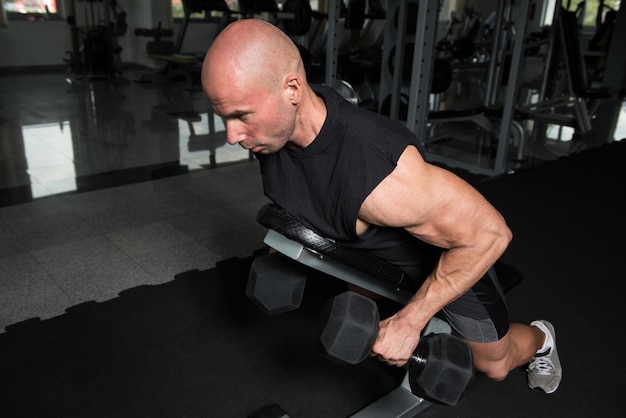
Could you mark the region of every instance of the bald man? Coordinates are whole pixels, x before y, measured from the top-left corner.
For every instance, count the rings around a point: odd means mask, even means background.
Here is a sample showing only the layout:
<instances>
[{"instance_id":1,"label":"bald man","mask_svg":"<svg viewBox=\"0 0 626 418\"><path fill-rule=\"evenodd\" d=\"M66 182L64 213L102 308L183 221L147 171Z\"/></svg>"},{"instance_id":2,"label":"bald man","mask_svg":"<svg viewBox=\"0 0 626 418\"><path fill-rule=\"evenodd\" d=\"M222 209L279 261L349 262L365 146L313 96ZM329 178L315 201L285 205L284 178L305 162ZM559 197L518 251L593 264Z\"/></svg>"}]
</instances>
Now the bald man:
<instances>
[{"instance_id":1,"label":"bald man","mask_svg":"<svg viewBox=\"0 0 626 418\"><path fill-rule=\"evenodd\" d=\"M259 159L265 194L309 227L341 244L367 251L400 267L416 282L418 289L410 302L394 315L382 320L372 354L390 365L403 366L415 350L426 323L435 315L442 317L471 346L475 368L494 380L503 380L511 370L527 364L528 383L531 388L553 393L561 381L561 367L556 349L554 327L546 320L536 320L529 325L509 322L507 307L493 265L507 248L512 235L503 218L475 189L451 172L425 162L418 139L403 124L350 104L329 87L309 85L297 47L281 30L261 20L245 19L228 25L213 42L205 57L202 72L203 89L214 110L225 121L228 142L252 151Z\"/></svg>"}]
</instances>

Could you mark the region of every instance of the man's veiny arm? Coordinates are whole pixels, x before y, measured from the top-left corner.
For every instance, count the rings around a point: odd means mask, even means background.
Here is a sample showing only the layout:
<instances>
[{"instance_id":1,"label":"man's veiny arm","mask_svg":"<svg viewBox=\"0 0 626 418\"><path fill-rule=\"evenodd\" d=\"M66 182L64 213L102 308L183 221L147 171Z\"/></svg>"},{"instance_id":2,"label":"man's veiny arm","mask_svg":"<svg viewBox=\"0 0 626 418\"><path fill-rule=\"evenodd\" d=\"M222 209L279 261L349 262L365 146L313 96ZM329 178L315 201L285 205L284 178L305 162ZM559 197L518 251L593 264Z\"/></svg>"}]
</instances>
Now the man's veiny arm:
<instances>
[{"instance_id":1,"label":"man's veiny arm","mask_svg":"<svg viewBox=\"0 0 626 418\"><path fill-rule=\"evenodd\" d=\"M367 197L360 210L359 219L366 224L404 228L418 239L445 249L435 268L407 305L395 315L382 322L378 338L372 352L394 364L403 365L413 352L419 341L419 335L426 324L439 310L468 290L478 281L503 253L512 237L511 232L499 212L475 189L452 173L425 162L415 147L409 146L403 153L395 170Z\"/></svg>"}]
</instances>

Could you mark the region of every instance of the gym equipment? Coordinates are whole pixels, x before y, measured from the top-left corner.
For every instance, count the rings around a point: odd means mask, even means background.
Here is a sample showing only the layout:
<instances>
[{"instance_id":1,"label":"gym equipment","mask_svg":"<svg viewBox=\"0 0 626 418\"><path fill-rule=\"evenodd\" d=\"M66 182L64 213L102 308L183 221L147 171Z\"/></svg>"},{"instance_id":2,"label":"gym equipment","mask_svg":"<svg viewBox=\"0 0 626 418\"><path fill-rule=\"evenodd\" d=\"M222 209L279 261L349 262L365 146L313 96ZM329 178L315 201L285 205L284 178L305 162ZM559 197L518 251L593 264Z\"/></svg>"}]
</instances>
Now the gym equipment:
<instances>
[{"instance_id":1,"label":"gym equipment","mask_svg":"<svg viewBox=\"0 0 626 418\"><path fill-rule=\"evenodd\" d=\"M402 304L406 304L412 297L416 290L415 286L402 270L365 252L340 245L305 226L284 209L274 204L267 204L260 209L257 215L257 221L268 229L264 242L270 247L287 257L303 265L314 269ZM353 415L354 418L413 417L428 407L432 403L423 397L416 395L412 392L410 379L407 372L401 385L395 389ZM520 271L511 266L499 262L494 265L500 282L505 292L520 282L522 277ZM434 316L429 322L423 334L451 333L451 326Z\"/></svg>"},{"instance_id":2,"label":"gym equipment","mask_svg":"<svg viewBox=\"0 0 626 418\"><path fill-rule=\"evenodd\" d=\"M444 92L450 87L452 80L452 67L448 59L435 58L433 61L433 67L430 86L430 94L439 94ZM413 42L409 42L404 45L404 58L401 73L401 78L403 82L410 82L412 77L413 56L415 47ZM389 73L394 74L394 68L396 48L392 46L388 59Z\"/></svg>"},{"instance_id":3,"label":"gym equipment","mask_svg":"<svg viewBox=\"0 0 626 418\"><path fill-rule=\"evenodd\" d=\"M430 97L423 92L430 92L435 68L436 43L439 3L435 0L417 1L417 21L414 35L407 37L409 2L389 0L387 7L394 12L397 6L398 21L396 25L388 21L385 30L385 44L383 48L383 66L379 94L382 106L388 98L389 117L397 119L402 107L402 95L408 93L405 124L423 143L426 160L468 170L473 173L492 176L507 172L507 160L511 138L518 138L518 157L522 152L526 139L523 129L512 128L521 125L514 120L514 109L517 97L517 83L525 41L525 36L530 0L498 2L496 15L497 29L494 33L493 47L486 76L485 104L478 109L478 115L472 110L468 117L468 109L455 113L447 109L438 114L437 107L431 106ZM479 154L473 162L436 153L430 133L435 125L466 121L475 122L481 134L478 138L479 149L487 149L490 154L486 161ZM403 74L406 63L404 45L413 41L413 58L410 69L410 86L403 85ZM507 78L506 92L502 92L501 104L497 101L503 78ZM392 75L389 66L389 58L394 49ZM510 18L514 5L516 9L515 19ZM487 136L489 147L481 146ZM512 50L508 52L508 45L512 45ZM433 103L437 103L437 98L433 98Z\"/></svg>"},{"instance_id":4,"label":"gym equipment","mask_svg":"<svg viewBox=\"0 0 626 418\"><path fill-rule=\"evenodd\" d=\"M176 39L175 50L176 54L182 54L182 45L191 19L191 15L195 13L200 13L204 12L207 16L214 12L222 12L222 17L219 24L218 32L230 22L233 13L229 8L225 0L182 0L184 15L183 21Z\"/></svg>"},{"instance_id":5,"label":"gym equipment","mask_svg":"<svg viewBox=\"0 0 626 418\"><path fill-rule=\"evenodd\" d=\"M433 129L436 124L468 121L475 124L479 133L477 140L479 150L487 149L489 165L487 167L482 161L482 155L478 153L475 164L430 153L428 159L474 172L489 175L498 175L508 170L506 162L509 151L509 145L514 142L517 146L517 159L522 161L524 147L527 141L525 132L521 124L516 120L515 108L518 89L518 78L522 61L523 52L526 48L526 38L527 20L529 15L530 1L526 0L520 2L499 2L497 6L493 39L486 75L486 86L483 106L473 109L434 111L429 114L428 119Z\"/></svg>"},{"instance_id":6,"label":"gym equipment","mask_svg":"<svg viewBox=\"0 0 626 418\"><path fill-rule=\"evenodd\" d=\"M148 29L146 28L135 28L134 35L139 36L148 37L154 39L146 44L146 51L148 56L157 55L171 55L175 53L175 45L173 41L165 40L161 38L171 38L174 34L173 30L167 29L161 27L161 22L159 22L157 27Z\"/></svg>"},{"instance_id":7,"label":"gym equipment","mask_svg":"<svg viewBox=\"0 0 626 418\"><path fill-rule=\"evenodd\" d=\"M448 405L456 405L473 377L473 369L471 349L465 342L449 334L441 333L422 336L415 352L405 367L408 369L411 391L415 394L436 402ZM327 354L346 363L354 365L361 362L370 356L371 349L378 335L380 318L376 303L371 299L351 291L347 291L329 300L325 307L321 318L324 325L320 334L321 344Z\"/></svg>"},{"instance_id":8,"label":"gym equipment","mask_svg":"<svg viewBox=\"0 0 626 418\"><path fill-rule=\"evenodd\" d=\"M409 0L407 6L406 16L408 20L406 24L405 32L406 36L410 36L415 34L417 30L417 21L418 5L417 1L413 0ZM396 29L399 27L400 17L400 9L396 7L394 14L394 19L393 24Z\"/></svg>"},{"instance_id":9,"label":"gym equipment","mask_svg":"<svg viewBox=\"0 0 626 418\"><path fill-rule=\"evenodd\" d=\"M164 62L165 66L160 73L160 78L167 80L173 80L182 79L190 85L197 84L201 64L203 60L205 51L194 53L183 53L182 48L192 14L204 12L207 16L214 12L219 12L222 16L218 23L216 33L218 33L234 19L250 17L263 13L268 13L274 16L276 21L271 23L279 25L290 36L297 36L307 33L311 25L312 13L308 0L287 0L283 5L283 11L280 11L274 0L253 0L239 1L239 11L231 10L225 0L182 0L184 18L177 35L175 42L162 40L163 37L171 37L173 32L168 29L161 29L161 25L152 29L139 28L135 30L135 35L155 38L146 44L146 53L152 59ZM154 77L142 77L138 82L152 82Z\"/></svg>"},{"instance_id":10,"label":"gym equipment","mask_svg":"<svg viewBox=\"0 0 626 418\"><path fill-rule=\"evenodd\" d=\"M336 79L335 90L345 99L353 105L358 106L360 101L357 93L353 87L350 83L346 81L341 79Z\"/></svg>"},{"instance_id":11,"label":"gym equipment","mask_svg":"<svg viewBox=\"0 0 626 418\"><path fill-rule=\"evenodd\" d=\"M465 7L465 12L462 19L458 18L456 11L452 11L450 21L445 31L445 37L437 42L437 50L440 52L450 56L450 59L461 61L465 60L473 56L477 48L475 41L480 41L479 34L482 25L480 15L470 7ZM461 28L456 34L454 28L454 27L461 24Z\"/></svg>"},{"instance_id":12,"label":"gym equipment","mask_svg":"<svg viewBox=\"0 0 626 418\"><path fill-rule=\"evenodd\" d=\"M184 17L175 41L160 39L172 37L173 33L172 29L162 29L160 21L156 29L135 28L135 35L155 38L146 44L146 52L149 58L165 63L164 67L160 70L156 76L145 74L136 83L151 83L157 81L177 81L182 80L188 85L190 90L198 90L200 70L205 51L196 53L181 53L182 46L191 18L191 14L204 12L207 16L214 12L220 12L222 16L219 21L217 33L232 20L232 14L224 0L182 0Z\"/></svg>"},{"instance_id":13,"label":"gym equipment","mask_svg":"<svg viewBox=\"0 0 626 418\"><path fill-rule=\"evenodd\" d=\"M282 28L288 36L301 36L307 34L311 28L312 16L312 9L308 0L286 0L282 5L282 11L278 6L275 0L239 0L239 9L236 13L245 18L253 17L259 14L267 14L272 16L275 20L273 23Z\"/></svg>"},{"instance_id":14,"label":"gym equipment","mask_svg":"<svg viewBox=\"0 0 626 418\"><path fill-rule=\"evenodd\" d=\"M346 54L339 54L337 58L338 74L335 85L335 90L339 92L346 100L355 105L373 110L377 107L375 94L374 90L361 66L357 64Z\"/></svg>"},{"instance_id":15,"label":"gym equipment","mask_svg":"<svg viewBox=\"0 0 626 418\"><path fill-rule=\"evenodd\" d=\"M277 314L297 309L301 304L307 277L306 271L301 266L279 253L273 253L258 257L252 262L246 288L246 295L262 310L269 315Z\"/></svg>"},{"instance_id":16,"label":"gym equipment","mask_svg":"<svg viewBox=\"0 0 626 418\"><path fill-rule=\"evenodd\" d=\"M544 72L544 78L537 101L528 105L519 107L517 112L521 117L537 122L534 127L532 144L543 143L545 136L545 130L548 123L575 128L571 143L570 152L575 152L593 144L595 133L592 124L592 120L596 115L596 110L601 101L611 98L611 92L605 88L591 86L588 80L588 76L583 54L577 18L575 12L569 12L557 4L555 11L555 17ZM558 64L562 65L562 71L558 71Z\"/></svg>"},{"instance_id":17,"label":"gym equipment","mask_svg":"<svg viewBox=\"0 0 626 418\"><path fill-rule=\"evenodd\" d=\"M264 242L286 256L325 273L338 277L345 281L366 289L400 303L408 303L416 289L411 281L402 270L366 252L342 246L306 227L284 209L274 204L267 204L261 208L257 214L257 221L269 229Z\"/></svg>"},{"instance_id":18,"label":"gym equipment","mask_svg":"<svg viewBox=\"0 0 626 418\"><path fill-rule=\"evenodd\" d=\"M63 58L69 64L68 71L68 82L72 81L70 77L80 80L85 79L113 79L121 77L122 69L120 56L122 49L117 42L117 38L125 35L127 29L126 18L126 13L118 4L116 0L71 0L68 5L68 14L66 21L70 28L71 33L72 51L68 51L69 58ZM89 4L89 7L83 5L85 20L80 26L76 12L76 2ZM101 3L96 12L95 2Z\"/></svg>"},{"instance_id":19,"label":"gym equipment","mask_svg":"<svg viewBox=\"0 0 626 418\"><path fill-rule=\"evenodd\" d=\"M445 134L439 136L436 132L436 128L442 124L451 123L470 122L476 125L479 131L479 138L477 150L479 155L481 155L482 150L490 147L490 138L501 130L502 109L490 109L486 107L479 107L460 110L453 109L429 112L429 132L426 140L422 142L426 144L433 143L449 137ZM523 146L526 142L526 133L520 122L516 120L512 120L510 124L510 139L512 143L520 144L517 155L519 161L523 160L524 150ZM409 96L402 92L399 99L397 119L406 121L408 116L409 102ZM382 102L380 108L380 114L390 116L391 95L388 95Z\"/></svg>"},{"instance_id":20,"label":"gym equipment","mask_svg":"<svg viewBox=\"0 0 626 418\"><path fill-rule=\"evenodd\" d=\"M312 21L312 9L308 0L286 0L282 6L282 19L281 24L286 33L291 36L299 36L307 34L310 30Z\"/></svg>"}]
</instances>

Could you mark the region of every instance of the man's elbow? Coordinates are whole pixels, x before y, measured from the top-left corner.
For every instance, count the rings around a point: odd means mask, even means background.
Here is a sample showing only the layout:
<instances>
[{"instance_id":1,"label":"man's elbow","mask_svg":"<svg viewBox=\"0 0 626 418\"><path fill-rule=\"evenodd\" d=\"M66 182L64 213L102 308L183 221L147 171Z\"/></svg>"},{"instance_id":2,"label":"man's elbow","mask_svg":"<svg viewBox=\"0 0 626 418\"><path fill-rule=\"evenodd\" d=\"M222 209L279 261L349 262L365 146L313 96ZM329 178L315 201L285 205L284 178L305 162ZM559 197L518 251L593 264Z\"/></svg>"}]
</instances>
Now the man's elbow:
<instances>
[{"instance_id":1,"label":"man's elbow","mask_svg":"<svg viewBox=\"0 0 626 418\"><path fill-rule=\"evenodd\" d=\"M510 228L505 224L499 229L498 234L495 245L498 249L498 253L502 254L508 247L513 238L513 234Z\"/></svg>"}]
</instances>

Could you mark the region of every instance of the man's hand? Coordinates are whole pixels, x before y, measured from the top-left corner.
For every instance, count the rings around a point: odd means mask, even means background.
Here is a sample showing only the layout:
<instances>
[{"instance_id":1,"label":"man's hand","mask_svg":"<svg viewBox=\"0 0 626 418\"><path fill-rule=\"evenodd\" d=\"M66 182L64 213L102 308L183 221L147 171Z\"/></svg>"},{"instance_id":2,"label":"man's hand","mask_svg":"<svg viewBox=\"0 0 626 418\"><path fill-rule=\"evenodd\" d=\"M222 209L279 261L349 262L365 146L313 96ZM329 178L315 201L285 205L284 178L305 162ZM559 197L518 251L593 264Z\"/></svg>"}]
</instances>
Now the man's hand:
<instances>
[{"instance_id":1,"label":"man's hand","mask_svg":"<svg viewBox=\"0 0 626 418\"><path fill-rule=\"evenodd\" d=\"M414 352L419 342L421 329L416 329L408 324L408 321L401 319L401 311L396 314L380 322L379 333L377 338L372 348L372 356L376 356L379 360L398 367L403 367Z\"/></svg>"}]
</instances>

